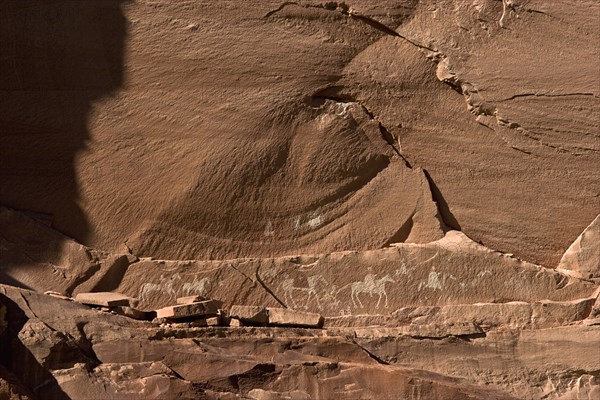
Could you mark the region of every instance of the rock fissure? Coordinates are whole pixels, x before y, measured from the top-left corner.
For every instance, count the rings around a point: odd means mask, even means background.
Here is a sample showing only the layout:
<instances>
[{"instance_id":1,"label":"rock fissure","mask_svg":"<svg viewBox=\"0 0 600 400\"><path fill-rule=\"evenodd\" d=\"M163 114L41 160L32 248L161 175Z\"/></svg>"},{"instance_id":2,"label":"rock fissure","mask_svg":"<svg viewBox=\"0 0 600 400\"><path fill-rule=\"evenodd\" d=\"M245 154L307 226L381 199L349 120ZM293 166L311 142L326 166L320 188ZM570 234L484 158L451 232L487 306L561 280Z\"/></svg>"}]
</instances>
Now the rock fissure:
<instances>
[{"instance_id":1,"label":"rock fissure","mask_svg":"<svg viewBox=\"0 0 600 400\"><path fill-rule=\"evenodd\" d=\"M257 283L276 301L280 304L285 308L288 308L286 304L280 300L272 290L268 286L262 279L259 274L260 264L255 271L255 279L250 278L247 274L237 268L231 263L225 264L230 267L245 278L249 282L255 287Z\"/></svg>"},{"instance_id":2,"label":"rock fissure","mask_svg":"<svg viewBox=\"0 0 600 400\"><path fill-rule=\"evenodd\" d=\"M375 19L360 13L350 6L343 2L339 3L334 2L330 2L323 4L303 4L296 2L285 2L277 8L267 13L263 18L268 18L284 9L286 7L292 5L307 8L318 8L339 13L345 16L359 21L387 35L398 37L415 46L421 49L437 53L437 50L425 45L419 43L403 35Z\"/></svg>"},{"instance_id":3,"label":"rock fissure","mask_svg":"<svg viewBox=\"0 0 600 400\"><path fill-rule=\"evenodd\" d=\"M438 65L437 76L440 81L445 83L457 92L463 95L467 104L467 109L475 116L478 123L491 129L498 134L501 138L509 147L513 149L529 155L534 153L515 145L507 138L491 126L481 121L478 117L493 117L497 126L504 127L522 133L524 137L536 142L540 145L562 152L571 154L576 156L581 154L573 150L580 150L584 152L597 152L600 150L585 148L571 147L569 150L562 146L558 146L547 143L542 139L543 134L526 129L520 124L501 115L497 107L493 107L479 92L475 84L459 79L451 69L448 57L442 56L438 63L434 60ZM502 100L497 102L509 101L521 97L557 97L580 96L590 96L597 97L594 93L583 93L561 94L556 95L538 94L518 94Z\"/></svg>"},{"instance_id":4,"label":"rock fissure","mask_svg":"<svg viewBox=\"0 0 600 400\"><path fill-rule=\"evenodd\" d=\"M265 19L280 11L288 5L321 8L331 11L337 11L344 15L354 18L388 35L398 37L404 40L422 50L426 50L431 53L424 56L438 66L438 72L441 64L446 63L446 72L450 69L448 58L445 54L434 48L420 44L410 39L372 18L361 14L343 3L344 7L327 8L321 5L302 5L296 2L286 2L276 9L268 13L265 17ZM454 90L465 97L469 111L476 116L480 115L491 116L496 116L497 109L488 109L489 107L478 92L474 84L459 79L452 73L451 75L443 78L438 74L438 79L449 86ZM407 166L411 169L411 164L387 138L391 135L384 125L377 121L379 123L382 136L387 142L391 144L394 150L404 161ZM515 12L514 5L511 0L503 0L503 13L499 23L503 27L503 22L508 12ZM511 148L531 156L532 152L514 145L505 137L500 135L502 140ZM359 103L372 118L376 119L368 110L364 105ZM323 97L331 100L340 101L334 97ZM481 125L486 126L496 132L496 130L485 124Z\"/></svg>"},{"instance_id":5,"label":"rock fissure","mask_svg":"<svg viewBox=\"0 0 600 400\"><path fill-rule=\"evenodd\" d=\"M334 96L328 96L320 93L328 89L325 89L312 96L312 100L329 100L338 103L352 103L357 105L368 115L370 119L376 122L382 139L390 146L395 154L402 159L404 163L408 168L412 169L412 166L408 159L402 154L396 144L396 143L400 143L398 138L393 135L377 117L366 106L356 99L352 99Z\"/></svg>"},{"instance_id":6,"label":"rock fissure","mask_svg":"<svg viewBox=\"0 0 600 400\"><path fill-rule=\"evenodd\" d=\"M546 93L526 93L516 94L512 96L498 100L489 100L496 102L504 102L516 99L516 98L529 97L533 97L552 98L559 97L582 96L587 96L596 98L600 98L600 97L594 93L588 92L576 92L572 93L560 93L556 94Z\"/></svg>"},{"instance_id":7,"label":"rock fissure","mask_svg":"<svg viewBox=\"0 0 600 400\"><path fill-rule=\"evenodd\" d=\"M250 278L248 275L241 271L232 264L230 263L225 264L230 267L235 270L235 271L241 275L254 286L256 283L256 281Z\"/></svg>"},{"instance_id":8,"label":"rock fissure","mask_svg":"<svg viewBox=\"0 0 600 400\"><path fill-rule=\"evenodd\" d=\"M281 305L285 308L289 307L276 295L272 289L268 287L268 286L262 279L259 272L260 270L260 265L256 268L255 274L256 280L264 289L266 291L271 295L273 299L274 299Z\"/></svg>"},{"instance_id":9,"label":"rock fissure","mask_svg":"<svg viewBox=\"0 0 600 400\"><path fill-rule=\"evenodd\" d=\"M85 331L85 326L88 322L86 321L76 323L76 328L79 333L79 337L78 339L71 337L74 342L79 349L85 356L91 360L91 363L85 365L89 372L95 367L101 364L101 362L98 358L94 350L92 341L88 337Z\"/></svg>"}]
</instances>

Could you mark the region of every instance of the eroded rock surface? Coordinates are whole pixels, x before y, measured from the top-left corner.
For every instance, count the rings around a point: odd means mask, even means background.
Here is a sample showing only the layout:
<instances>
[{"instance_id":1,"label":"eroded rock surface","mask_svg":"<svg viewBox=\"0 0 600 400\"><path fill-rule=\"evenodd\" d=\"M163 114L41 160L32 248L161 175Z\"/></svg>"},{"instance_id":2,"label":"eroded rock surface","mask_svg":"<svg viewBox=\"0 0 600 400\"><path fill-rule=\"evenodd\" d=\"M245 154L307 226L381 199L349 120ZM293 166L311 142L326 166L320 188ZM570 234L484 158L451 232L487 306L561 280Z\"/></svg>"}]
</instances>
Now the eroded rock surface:
<instances>
[{"instance_id":1,"label":"eroded rock surface","mask_svg":"<svg viewBox=\"0 0 600 400\"><path fill-rule=\"evenodd\" d=\"M600 278L600 214L582 233L567 250L561 259L557 269L572 275L586 279Z\"/></svg>"},{"instance_id":2,"label":"eroded rock surface","mask_svg":"<svg viewBox=\"0 0 600 400\"><path fill-rule=\"evenodd\" d=\"M3 354L7 365L37 396L44 394L45 398L100 399L161 398L285 398L295 392L294 396L305 399L333 398L342 395L352 398L367 398L464 399L507 399L576 398L594 399L600 387L597 380L600 358L596 357L600 332L599 327L575 321L568 315L549 311L555 318L542 329L534 325L486 324L474 317L484 305L463 306L462 310L429 312L421 310L418 324L402 326L402 309L387 323L396 327L374 326L361 328L356 327L325 327L321 329L246 327L242 328L195 328L180 324L160 324L138 321L54 297L8 286L1 286L0 296L7 309L7 328L1 340L8 345ZM497 308L486 314L510 321L509 312ZM457 320L459 316L478 329L466 329ZM567 354L555 352L557 347L570 349ZM430 329L434 322L438 323L436 332ZM519 308L513 315L523 313Z\"/></svg>"},{"instance_id":3,"label":"eroded rock surface","mask_svg":"<svg viewBox=\"0 0 600 400\"><path fill-rule=\"evenodd\" d=\"M328 2L140 1L82 1L2 0L0 4L0 391L1 399L351 399L600 399L600 74L600 6L597 1L485 0L423 0ZM118 294L125 302L104 301Z\"/></svg>"},{"instance_id":4,"label":"eroded rock surface","mask_svg":"<svg viewBox=\"0 0 600 400\"><path fill-rule=\"evenodd\" d=\"M477 244L460 232L450 231L441 240L425 244L397 244L381 250L340 252L321 255L218 261L164 261L99 253L95 262L102 264L116 259L126 264L117 268L96 268L92 274L81 278L71 292L86 296L79 288L89 288L92 283L126 295L118 295L146 310L192 306L218 298L212 314L220 307L233 312L212 318L187 316L183 323L172 320L149 322L153 313L80 304L63 295L39 293L72 282L71 274L47 281L42 278L57 266L31 259L32 275L28 278L38 292L2 285L4 362L13 380L6 382L23 382L24 389L36 395L52 393L53 398L96 399L165 398L294 398L311 399L334 398L341 395L351 398L400 398L408 396L418 399L461 398L502 399L596 399L600 389L598 380L600 331L597 283L535 265ZM20 271L5 268L4 275L15 280ZM76 271L75 266L64 261L64 271ZM48 229L44 224L31 220L35 229ZM314 329L303 329L284 325L309 325ZM257 327L234 327L240 321ZM210 327L224 323L228 318L230 327ZM285 327L261 327L274 322ZM263 319L253 317L265 310ZM33 240L24 235L23 244ZM49 249L57 244L47 241Z\"/></svg>"},{"instance_id":5,"label":"eroded rock surface","mask_svg":"<svg viewBox=\"0 0 600 400\"><path fill-rule=\"evenodd\" d=\"M597 2L589 0L551 3L534 0L422 1L357 1L347 4L263 1L255 6L207 1L157 2L144 0L122 5L120 1L57 3L38 0L7 0L2 3L2 52L11 61L1 68L2 130L0 200L4 205L46 213L54 227L89 246L123 254L127 245L139 255L168 259L217 259L372 249L394 242L426 242L441 238L444 225L461 230L477 241L536 263L554 267L568 246L598 213L599 101ZM60 25L49 16L61 15Z\"/></svg>"}]
</instances>

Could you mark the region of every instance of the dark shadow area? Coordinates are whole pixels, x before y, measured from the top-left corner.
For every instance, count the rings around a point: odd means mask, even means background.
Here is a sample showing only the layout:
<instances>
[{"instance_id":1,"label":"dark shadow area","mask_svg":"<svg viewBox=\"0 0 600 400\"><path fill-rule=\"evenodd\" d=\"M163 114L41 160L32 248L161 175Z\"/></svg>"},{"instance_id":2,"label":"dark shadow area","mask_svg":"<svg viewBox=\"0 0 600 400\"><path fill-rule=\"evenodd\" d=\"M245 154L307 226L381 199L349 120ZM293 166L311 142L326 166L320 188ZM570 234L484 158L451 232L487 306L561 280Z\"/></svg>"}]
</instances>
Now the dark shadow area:
<instances>
[{"instance_id":1,"label":"dark shadow area","mask_svg":"<svg viewBox=\"0 0 600 400\"><path fill-rule=\"evenodd\" d=\"M4 284L24 289L31 290L33 289L31 288L22 282L16 279L5 272L1 270L0 271L0 284Z\"/></svg>"},{"instance_id":2,"label":"dark shadow area","mask_svg":"<svg viewBox=\"0 0 600 400\"><path fill-rule=\"evenodd\" d=\"M96 285L90 290L93 292L101 292L108 291L108 292L116 290L120 285L130 264L128 257L123 256L116 260L115 260L113 264L109 266L108 270L105 273L98 281Z\"/></svg>"},{"instance_id":3,"label":"dark shadow area","mask_svg":"<svg viewBox=\"0 0 600 400\"><path fill-rule=\"evenodd\" d=\"M127 34L126 21L121 8L124 0L1 0L0 8L0 203L19 210L25 210L52 215L52 227L85 244L91 232L87 218L80 205L80 192L76 169L78 155L85 149L90 138L87 126L89 112L94 102L115 92L123 83L124 42Z\"/></svg>"},{"instance_id":4,"label":"dark shadow area","mask_svg":"<svg viewBox=\"0 0 600 400\"><path fill-rule=\"evenodd\" d=\"M393 243L402 243L406 241L409 237L414 225L414 212L397 231L380 247L384 248L388 247Z\"/></svg>"},{"instance_id":5,"label":"dark shadow area","mask_svg":"<svg viewBox=\"0 0 600 400\"><path fill-rule=\"evenodd\" d=\"M60 400L68 400L69 398L60 387L52 374L38 362L36 358L20 340L18 334L29 319L23 310L12 300L4 294L0 294L0 303L6 307L6 314L5 319L8 324L5 331L0 336L2 343L2 350L0 353L0 363L19 379L26 387L30 391L34 394L34 398Z\"/></svg>"},{"instance_id":6,"label":"dark shadow area","mask_svg":"<svg viewBox=\"0 0 600 400\"><path fill-rule=\"evenodd\" d=\"M423 171L429 183L430 188L432 195L433 200L436 202L439 212L444 224L449 228L461 231L462 229L460 225L455 217L450 210L448 204L437 186L431 176L427 170L423 169Z\"/></svg>"}]
</instances>

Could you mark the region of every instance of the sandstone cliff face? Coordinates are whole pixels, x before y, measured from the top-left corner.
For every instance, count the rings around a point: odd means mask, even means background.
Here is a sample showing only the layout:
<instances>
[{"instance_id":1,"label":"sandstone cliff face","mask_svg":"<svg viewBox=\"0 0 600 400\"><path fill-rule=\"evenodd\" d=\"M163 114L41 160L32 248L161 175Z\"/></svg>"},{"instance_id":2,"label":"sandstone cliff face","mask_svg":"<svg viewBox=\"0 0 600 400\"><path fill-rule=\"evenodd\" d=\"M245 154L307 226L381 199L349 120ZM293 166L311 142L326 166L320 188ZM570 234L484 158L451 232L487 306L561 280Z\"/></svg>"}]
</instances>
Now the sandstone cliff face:
<instances>
[{"instance_id":1,"label":"sandstone cliff face","mask_svg":"<svg viewBox=\"0 0 600 400\"><path fill-rule=\"evenodd\" d=\"M600 277L600 6L597 1L481 0L470 1L426 0L327 2L149 1L5 0L0 3L0 140L0 394L0 398L219 398L286 399L377 398L446 399L600 399L599 281ZM323 315L322 329L257 327L199 328L187 323L144 322L70 302L77 293L117 291L136 299L141 313L172 305L179 297L200 295L223 301L225 310L234 305L281 307Z\"/></svg>"},{"instance_id":2,"label":"sandstone cliff face","mask_svg":"<svg viewBox=\"0 0 600 400\"><path fill-rule=\"evenodd\" d=\"M598 213L598 118L598 2L550 3L533 1L439 1L357 2L348 6L305 2L283 4L265 1L248 8L235 2L141 2L120 6L117 0L89 3L3 1L2 48L7 60L2 76L2 174L0 198L5 205L51 214L56 227L87 245L123 252L125 243L141 255L173 259L215 259L372 249L394 242L425 242L441 238L444 224L492 247L550 267L556 264L567 247Z\"/></svg>"}]
</instances>

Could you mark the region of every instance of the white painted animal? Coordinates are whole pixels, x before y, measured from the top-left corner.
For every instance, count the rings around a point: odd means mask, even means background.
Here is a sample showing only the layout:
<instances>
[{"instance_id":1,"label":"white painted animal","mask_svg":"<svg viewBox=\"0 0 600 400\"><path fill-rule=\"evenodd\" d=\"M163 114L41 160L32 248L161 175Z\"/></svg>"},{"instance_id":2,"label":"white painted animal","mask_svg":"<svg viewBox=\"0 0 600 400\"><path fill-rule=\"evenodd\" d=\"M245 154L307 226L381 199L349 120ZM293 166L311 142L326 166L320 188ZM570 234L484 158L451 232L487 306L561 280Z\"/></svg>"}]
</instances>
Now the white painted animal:
<instances>
[{"instance_id":1,"label":"white painted animal","mask_svg":"<svg viewBox=\"0 0 600 400\"><path fill-rule=\"evenodd\" d=\"M388 283L396 283L389 275L387 275L379 279L375 279L376 275L372 274L367 274L363 281L350 283L351 294L351 298L354 306L364 307L358 295L364 293L371 296L375 295L379 296L376 308L378 308L381 302L382 298L385 299L385 308L388 308L388 298L385 285Z\"/></svg>"}]
</instances>

